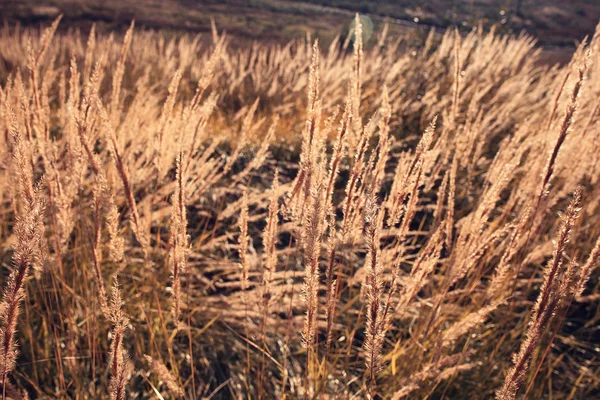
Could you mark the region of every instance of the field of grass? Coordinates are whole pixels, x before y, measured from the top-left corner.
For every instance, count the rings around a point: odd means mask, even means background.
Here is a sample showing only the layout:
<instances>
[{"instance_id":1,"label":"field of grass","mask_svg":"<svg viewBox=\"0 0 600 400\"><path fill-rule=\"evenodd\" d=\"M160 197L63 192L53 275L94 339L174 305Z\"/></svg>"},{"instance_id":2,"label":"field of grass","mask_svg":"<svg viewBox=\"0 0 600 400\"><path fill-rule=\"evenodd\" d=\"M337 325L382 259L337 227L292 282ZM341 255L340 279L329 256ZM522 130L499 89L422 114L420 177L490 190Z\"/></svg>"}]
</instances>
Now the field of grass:
<instances>
[{"instance_id":1,"label":"field of grass","mask_svg":"<svg viewBox=\"0 0 600 400\"><path fill-rule=\"evenodd\" d=\"M417 41L413 33L377 25L367 42L368 20L355 17L349 36L334 34L323 42L303 37L281 45L283 37L247 45L237 39L244 31L221 31L218 16L250 26L218 3L210 4L197 18L215 17L216 24L203 36L171 30L191 19L166 3L147 2L162 12L135 13L136 23L151 27L150 18L169 18L168 31L137 30L133 22L123 35L117 34L114 15L83 31L63 29L59 18L43 30L7 24L0 33L0 288L0 385L4 399L517 399L591 399L600 397L600 171L600 29L576 47L566 65L546 66L533 38L477 29L461 35L456 29L430 31ZM335 1L317 6L334 7L331 18L354 10ZM298 22L305 3L282 2L273 7L298 7ZM127 19L126 3L106 1Z\"/></svg>"}]
</instances>

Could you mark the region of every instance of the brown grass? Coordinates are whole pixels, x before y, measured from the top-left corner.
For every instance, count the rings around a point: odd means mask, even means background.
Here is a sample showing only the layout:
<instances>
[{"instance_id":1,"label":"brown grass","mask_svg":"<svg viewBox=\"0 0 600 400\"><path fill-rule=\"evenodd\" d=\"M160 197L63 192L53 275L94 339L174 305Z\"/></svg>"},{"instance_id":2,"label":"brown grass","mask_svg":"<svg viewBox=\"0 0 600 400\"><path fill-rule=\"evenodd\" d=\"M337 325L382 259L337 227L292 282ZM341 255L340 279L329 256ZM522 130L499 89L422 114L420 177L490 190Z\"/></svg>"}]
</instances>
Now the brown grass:
<instances>
[{"instance_id":1,"label":"brown grass","mask_svg":"<svg viewBox=\"0 0 600 400\"><path fill-rule=\"evenodd\" d=\"M451 30L420 45L381 34L375 46L363 40L358 15L355 34L322 50L316 40L230 50L230 38L214 29L211 46L202 47L198 37L167 37L159 32L128 30L123 39L95 34L54 36L59 19L43 33L6 29L0 34L3 56L14 68L0 71L0 256L5 267L0 315L0 369L4 399L9 398L313 398L317 399L452 398L594 398L600 390L597 331L600 187L598 177L599 33L579 46L569 66L540 67L534 39L508 37L476 30L463 37Z\"/></svg>"}]
</instances>

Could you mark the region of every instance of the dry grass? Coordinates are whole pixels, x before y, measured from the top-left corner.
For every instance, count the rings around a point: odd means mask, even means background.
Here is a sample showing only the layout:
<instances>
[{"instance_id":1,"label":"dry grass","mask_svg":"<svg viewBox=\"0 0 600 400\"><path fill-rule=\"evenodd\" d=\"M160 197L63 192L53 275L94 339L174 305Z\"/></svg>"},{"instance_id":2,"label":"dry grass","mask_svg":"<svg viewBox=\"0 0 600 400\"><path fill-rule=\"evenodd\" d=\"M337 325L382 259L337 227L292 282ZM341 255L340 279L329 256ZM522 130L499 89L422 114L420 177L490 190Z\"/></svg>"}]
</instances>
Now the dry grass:
<instances>
[{"instance_id":1,"label":"dry grass","mask_svg":"<svg viewBox=\"0 0 600 400\"><path fill-rule=\"evenodd\" d=\"M91 33L89 37L54 35L58 21L44 32L3 30L0 41L8 69L0 70L0 234L5 271L0 312L0 362L4 398L309 398L326 399L391 398L592 398L600 392L598 349L598 263L600 259L600 207L598 97L600 93L600 32L579 46L568 66L538 67L534 40L474 31L464 37L451 30L414 48L402 38L380 37L375 47L350 38L337 40L327 51L307 41L229 51L229 39L214 28L211 46L203 48L198 37L183 36L167 40L162 34L131 30L122 38Z\"/></svg>"}]
</instances>

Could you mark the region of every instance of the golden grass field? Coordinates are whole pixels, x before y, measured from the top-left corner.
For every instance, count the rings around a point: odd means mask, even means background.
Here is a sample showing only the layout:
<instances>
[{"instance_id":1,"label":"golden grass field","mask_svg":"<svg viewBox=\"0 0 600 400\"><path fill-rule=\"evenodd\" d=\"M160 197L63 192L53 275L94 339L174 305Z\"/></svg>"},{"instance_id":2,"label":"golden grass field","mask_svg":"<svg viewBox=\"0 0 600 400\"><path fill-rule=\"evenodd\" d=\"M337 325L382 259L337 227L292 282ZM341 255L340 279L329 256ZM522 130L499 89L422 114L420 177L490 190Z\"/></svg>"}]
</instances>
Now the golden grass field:
<instances>
[{"instance_id":1,"label":"golden grass field","mask_svg":"<svg viewBox=\"0 0 600 400\"><path fill-rule=\"evenodd\" d=\"M365 44L359 15L350 34L323 47L311 39L239 47L214 24L208 37L130 29L124 36L89 31L86 35L56 32L61 17L42 31L8 25L0 32L0 259L2 263L0 317L0 382L3 399L592 399L600 397L599 273L600 251L600 30L579 44L567 65L544 66L534 38L474 29L464 36L451 29L441 35L431 32L423 43L379 31Z\"/></svg>"}]
</instances>

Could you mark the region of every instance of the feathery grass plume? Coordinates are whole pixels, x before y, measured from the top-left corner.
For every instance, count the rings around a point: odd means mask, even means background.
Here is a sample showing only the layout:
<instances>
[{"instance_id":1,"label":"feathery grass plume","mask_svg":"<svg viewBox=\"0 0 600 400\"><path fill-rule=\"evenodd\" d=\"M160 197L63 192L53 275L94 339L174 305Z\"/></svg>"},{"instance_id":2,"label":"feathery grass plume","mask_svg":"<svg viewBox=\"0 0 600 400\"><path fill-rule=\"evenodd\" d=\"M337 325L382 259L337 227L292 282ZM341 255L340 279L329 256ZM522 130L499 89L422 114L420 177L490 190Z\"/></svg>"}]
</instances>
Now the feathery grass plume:
<instances>
[{"instance_id":1,"label":"feathery grass plume","mask_svg":"<svg viewBox=\"0 0 600 400\"><path fill-rule=\"evenodd\" d=\"M121 55L112 78L112 87L110 111L113 116L117 113L120 103L120 97L122 82L125 71L125 64L129 50L133 37L133 32L135 24L133 19L124 37Z\"/></svg>"},{"instance_id":2,"label":"feathery grass plume","mask_svg":"<svg viewBox=\"0 0 600 400\"><path fill-rule=\"evenodd\" d=\"M356 193L356 203L354 207L356 211L360 210L364 210L368 197L367 194L371 192L375 182L378 178L378 174L375 170L380 164L376 162L382 154L380 150L382 145L385 146L386 144L380 141L381 137L378 137L377 145L371 149L369 157L366 160L364 167L359 176L359 180L360 184ZM359 212L354 212L352 216L351 223L353 225L360 225L358 231L362 230L363 222ZM375 189L376 193L379 189L379 188ZM373 133L374 136L375 129Z\"/></svg>"},{"instance_id":3,"label":"feathery grass plume","mask_svg":"<svg viewBox=\"0 0 600 400\"><path fill-rule=\"evenodd\" d=\"M75 224L71 205L75 194L70 188L69 182L61 176L58 155L56 146L48 146L42 157L44 164L48 166L46 172L46 180L48 192L48 206L52 210L51 221L54 233L54 241L55 253L59 255L58 263L61 263L60 256L62 249L68 245L68 241Z\"/></svg>"},{"instance_id":4,"label":"feathery grass plume","mask_svg":"<svg viewBox=\"0 0 600 400\"><path fill-rule=\"evenodd\" d=\"M105 45L107 49L93 65L92 72L88 82L84 88L84 96L86 96L90 99L94 98L93 94L100 92L100 87L103 81L104 76L109 69L107 68L108 58L108 50L112 43L112 37L109 37L108 43Z\"/></svg>"},{"instance_id":5,"label":"feathery grass plume","mask_svg":"<svg viewBox=\"0 0 600 400\"><path fill-rule=\"evenodd\" d=\"M242 291L246 292L248 285L248 276L250 267L248 257L248 248L249 244L248 227L249 211L248 198L248 194L246 190L244 190L242 197L241 211L238 226L239 224L240 233L238 241L240 247L239 254L241 262L240 263L241 272L240 281Z\"/></svg>"},{"instance_id":6,"label":"feathery grass plume","mask_svg":"<svg viewBox=\"0 0 600 400\"><path fill-rule=\"evenodd\" d=\"M399 295L399 299L396 308L401 317L410 304L427 282L427 279L433 271L439 261L444 242L444 230L441 224L432 235L424 248L419 252L419 256L414 263L407 281L402 287ZM394 272L396 277L400 275L399 264L397 264ZM396 281L400 280L396 278Z\"/></svg>"},{"instance_id":7,"label":"feathery grass plume","mask_svg":"<svg viewBox=\"0 0 600 400\"><path fill-rule=\"evenodd\" d=\"M35 55L30 43L29 42L30 52L28 64L28 68L30 72L31 84L33 94L34 106L33 119L35 124L38 129L37 134L43 134L44 140L48 141L49 127L46 125L42 133L38 130L42 127L42 122L41 117L43 113L42 110L42 102L39 84L39 76L38 78L40 64L49 47L51 41L62 18L62 13L53 22L44 32L40 40L40 47Z\"/></svg>"},{"instance_id":8,"label":"feathery grass plume","mask_svg":"<svg viewBox=\"0 0 600 400\"><path fill-rule=\"evenodd\" d=\"M584 58L583 62L578 69L578 78L572 90L571 94L560 129L556 142L551 150L541 176L541 181L537 196L533 217L534 219L542 200L547 196L548 186L553 173L556 160L560 150L570 130L570 128L574 120L574 116L579 107L578 101L583 84L589 65L591 53L588 51Z\"/></svg>"},{"instance_id":9,"label":"feathery grass plume","mask_svg":"<svg viewBox=\"0 0 600 400\"><path fill-rule=\"evenodd\" d=\"M453 159L450 171L449 191L448 196L447 208L446 223L446 246L448 250L451 249L453 236L454 224L455 199L456 195L456 180L458 165L458 160L456 156Z\"/></svg>"},{"instance_id":10,"label":"feathery grass plume","mask_svg":"<svg viewBox=\"0 0 600 400\"><path fill-rule=\"evenodd\" d=\"M416 171L413 181L412 189L408 197L408 201L402 210L403 218L399 229L399 233L396 239L398 244L401 244L408 235L410 229L410 225L416 215L419 199L420 192L419 188L422 183L422 179L424 174L424 165L421 165Z\"/></svg>"},{"instance_id":11,"label":"feathery grass plume","mask_svg":"<svg viewBox=\"0 0 600 400\"><path fill-rule=\"evenodd\" d=\"M364 226L367 250L367 255L365 261L366 277L363 283L365 289L367 306L366 313L365 342L364 342L365 360L370 388L370 394L372 399L376 383L376 376L381 366L381 354L388 317L387 313L389 306L384 298L383 269L381 263L380 232L383 221L383 215L377 204L377 196L370 192L365 208Z\"/></svg>"},{"instance_id":12,"label":"feathery grass plume","mask_svg":"<svg viewBox=\"0 0 600 400\"><path fill-rule=\"evenodd\" d=\"M34 137L33 127L32 126L33 122L33 118L37 118L37 114L31 111L31 106L28 94L26 91L25 85L19 72L16 77L15 82L15 86L17 87L19 98L20 108L22 115L26 116L24 119L24 123L25 137L27 141L32 141ZM7 128L10 126L10 122L7 121ZM9 142L8 137L6 142Z\"/></svg>"},{"instance_id":13,"label":"feathery grass plume","mask_svg":"<svg viewBox=\"0 0 600 400\"><path fill-rule=\"evenodd\" d=\"M586 285L593 270L599 266L600 262L600 236L596 242L585 264L581 268L576 290L575 295L578 297L582 295L586 287Z\"/></svg>"},{"instance_id":14,"label":"feathery grass plume","mask_svg":"<svg viewBox=\"0 0 600 400\"><path fill-rule=\"evenodd\" d=\"M0 304L0 374L2 382L2 398L5 399L9 384L8 375L14 370L18 351L16 347L17 323L20 312L20 304L26 295L24 288L31 267L40 261L42 241L44 240L44 217L45 205L41 192L33 186L33 173L27 154L26 144L19 131L16 116L8 104L4 104L11 118L10 132L12 139L12 147L14 167L17 176L18 194L22 201L22 210L18 213L14 227L14 231L17 241L15 245L12 260L13 268L6 281Z\"/></svg>"},{"instance_id":15,"label":"feathery grass plume","mask_svg":"<svg viewBox=\"0 0 600 400\"><path fill-rule=\"evenodd\" d=\"M268 209L267 223L263 233L263 238L265 257L262 278L262 298L260 303L260 307L262 312L261 331L261 336L263 351L261 363L261 371L258 380L258 390L261 394L265 383L265 361L267 326L270 311L269 310L272 293L272 284L273 276L276 271L277 259L276 247L278 239L279 205L279 170L276 168L270 193L270 199Z\"/></svg>"},{"instance_id":16,"label":"feathery grass plume","mask_svg":"<svg viewBox=\"0 0 600 400\"><path fill-rule=\"evenodd\" d=\"M187 162L186 169L189 169L192 162L192 160L196 160L203 163L200 165L205 165L208 157L210 156L216 147L220 144L220 140L216 139L210 145L204 152L202 157L197 158L200 153L198 139L200 138L204 139L205 130L209 119L216 106L217 96L216 94L211 94L202 105L202 107L196 107L192 105L190 108L191 112L197 112L200 116L195 124L194 133L191 138L191 141L185 142L185 147L189 149L188 151L190 155ZM189 134L188 136L184 136L184 140L189 138Z\"/></svg>"},{"instance_id":17,"label":"feathery grass plume","mask_svg":"<svg viewBox=\"0 0 600 400\"><path fill-rule=\"evenodd\" d=\"M93 172L98 175L102 169L99 158L95 153L91 142L90 135L93 123L91 96L96 93L95 87L99 79L100 64L96 63L89 82L86 86L86 90L89 94L88 96L84 95L81 101L81 106L82 112L74 116L80 142L87 156L89 165ZM78 87L79 75L77 71L77 65L74 57L71 61L70 69L72 76L72 81L70 99L71 104L68 106L74 110L77 106L79 95L79 91Z\"/></svg>"},{"instance_id":18,"label":"feathery grass plume","mask_svg":"<svg viewBox=\"0 0 600 400\"><path fill-rule=\"evenodd\" d=\"M545 126L545 130L546 132L550 131L551 126L559 106L559 101L567 81L571 74L572 70L568 69L565 73L563 79L561 80L556 92L553 103L551 112L548 118L547 122Z\"/></svg>"},{"instance_id":19,"label":"feathery grass plume","mask_svg":"<svg viewBox=\"0 0 600 400\"><path fill-rule=\"evenodd\" d=\"M498 173L494 173L494 180L484 191L481 197L481 201L473 217L469 222L467 232L471 230L474 234L479 235L483 233L486 224L497 203L501 197L501 192L506 189L512 178L516 167L515 163L509 162L502 166Z\"/></svg>"},{"instance_id":20,"label":"feathery grass plume","mask_svg":"<svg viewBox=\"0 0 600 400\"><path fill-rule=\"evenodd\" d=\"M278 240L278 230L279 208L278 200L279 196L279 172L277 168L275 172L271 189L270 200L268 210L267 223L263 235L265 254L265 260L263 278L263 304L265 315L265 319L268 312L268 305L271 295L271 284L277 263L276 245Z\"/></svg>"},{"instance_id":21,"label":"feathery grass plume","mask_svg":"<svg viewBox=\"0 0 600 400\"><path fill-rule=\"evenodd\" d=\"M492 279L488 288L488 292L492 298L496 298L500 296L506 296L503 292L512 275L511 274L511 270L512 266L511 262L518 252L520 248L521 239L527 234L526 225L529 223L533 210L530 205L526 206L515 227L513 228L507 244L499 262L496 268Z\"/></svg>"},{"instance_id":22,"label":"feathery grass plume","mask_svg":"<svg viewBox=\"0 0 600 400\"><path fill-rule=\"evenodd\" d=\"M362 83L364 55L363 42L363 30L360 15L356 12L354 22L354 32L353 55L353 73L352 88L353 112L352 111L353 131L354 137L358 136L362 127L362 122L360 114L360 106L362 94ZM355 146L355 142L351 142L351 146Z\"/></svg>"},{"instance_id":23,"label":"feathery grass plume","mask_svg":"<svg viewBox=\"0 0 600 400\"><path fill-rule=\"evenodd\" d=\"M114 199L112 188L108 185L106 173L99 157L94 151L89 137L94 125L96 123L92 114L92 98L98 95L98 86L100 78L100 64L96 63L88 83L85 87L81 105L82 110L81 115L75 116L75 121L80 144L87 156L89 166L95 175L96 185L99 191L96 195L102 200L103 206L106 210L106 221L109 238L109 257L113 262L118 263L122 261L124 257L124 241L119 232L120 213ZM72 58L71 63L71 72L78 76L76 64ZM70 97L74 103L70 107L75 107L77 94L73 92Z\"/></svg>"},{"instance_id":24,"label":"feathery grass plume","mask_svg":"<svg viewBox=\"0 0 600 400\"><path fill-rule=\"evenodd\" d=\"M145 358L150 365L151 370L158 378L161 381L165 384L172 395L179 397L183 397L185 394L185 392L176 379L165 365L164 363L145 354Z\"/></svg>"},{"instance_id":25,"label":"feathery grass plume","mask_svg":"<svg viewBox=\"0 0 600 400\"><path fill-rule=\"evenodd\" d=\"M322 185L318 182L316 186L311 187L306 213L306 219L303 226L302 238L302 242L304 246L304 262L305 266L304 275L303 296L304 300L307 304L307 310L303 333L304 345L307 349L311 349L315 341L319 299L318 295L320 279L320 271L319 264L321 252L321 244L323 234L326 228L326 224L323 220L323 206Z\"/></svg>"},{"instance_id":26,"label":"feathery grass plume","mask_svg":"<svg viewBox=\"0 0 600 400\"><path fill-rule=\"evenodd\" d=\"M320 118L320 62L320 48L319 50L318 40L315 40L312 49L312 55L311 64L309 68L309 79L308 108L308 112L305 129L308 134L308 140L304 143L306 143L309 156L311 155L310 151L313 143L317 135L318 125Z\"/></svg>"},{"instance_id":27,"label":"feathery grass plume","mask_svg":"<svg viewBox=\"0 0 600 400\"><path fill-rule=\"evenodd\" d=\"M66 71L62 71L59 76L58 87L58 104L63 105L67 104L67 75ZM67 115L66 110L58 110L59 122L61 126L65 127L67 124ZM4 103L3 102L2 97L2 90L0 86L0 104Z\"/></svg>"},{"instance_id":28,"label":"feathery grass plume","mask_svg":"<svg viewBox=\"0 0 600 400\"><path fill-rule=\"evenodd\" d=\"M410 225L416 215L419 198L419 187L421 186L425 165L431 158L431 152L428 151L433 137L437 117L436 116L425 131L423 137L419 143L414 157L410 166L404 175L404 179L400 178L400 166L397 168L388 200L388 225L391 226L401 222L400 228L394 238L394 244L392 252L394 255L394 260L392 266L393 274L395 279L400 276L402 259L406 251L405 240L410 232ZM438 260L434 259L433 265ZM409 201L405 204L406 198ZM440 232L439 237L443 237Z\"/></svg>"},{"instance_id":29,"label":"feathery grass plume","mask_svg":"<svg viewBox=\"0 0 600 400\"><path fill-rule=\"evenodd\" d=\"M420 387L417 383L420 383L435 378L438 383L453 376L459 372L469 370L477 366L473 363L460 363L469 354L458 353L456 354L448 355L429 363L419 371L415 372L412 372L409 378L404 380L404 386L391 397L394 400L398 400L404 398Z\"/></svg>"},{"instance_id":30,"label":"feathery grass plume","mask_svg":"<svg viewBox=\"0 0 600 400\"><path fill-rule=\"evenodd\" d=\"M76 190L71 190L69 182L59 170L63 166L57 164L62 164L60 159L58 146L53 143L40 150L40 155L45 167L45 184L48 195L46 200L49 212L50 220L50 228L52 235L49 241L52 245L57 265L62 276L63 274L63 263L64 249L68 246L68 242L75 225L75 220L72 211L72 204ZM66 166L67 174L71 173Z\"/></svg>"},{"instance_id":31,"label":"feathery grass plume","mask_svg":"<svg viewBox=\"0 0 600 400\"><path fill-rule=\"evenodd\" d=\"M533 310L533 315L535 319L539 319L544 311L548 309L547 304L552 295L556 295L555 290L555 280L559 278L558 274L563 266L563 256L565 247L569 240L571 231L575 221L578 217L580 210L579 206L581 202L581 189L577 189L569 206L564 217L563 223L558 236L556 247L551 260L546 267L544 281L537 301Z\"/></svg>"},{"instance_id":32,"label":"feathery grass plume","mask_svg":"<svg viewBox=\"0 0 600 400\"><path fill-rule=\"evenodd\" d=\"M392 139L389 134L390 130L389 124L392 114L392 107L390 103L389 95L387 86L384 86L382 95L382 99L380 109L381 119L379 122L379 133L377 162L374 168L372 184L370 190L373 191L379 190L385 177L385 169L389 156L390 149L392 144Z\"/></svg>"},{"instance_id":33,"label":"feathery grass plume","mask_svg":"<svg viewBox=\"0 0 600 400\"><path fill-rule=\"evenodd\" d=\"M105 288L101 265L102 258L101 243L102 219L102 211L103 195L106 190L105 182L97 178L96 184L93 190L93 197L94 213L93 217L94 223L91 244L91 251L94 270L94 275L96 282L101 310L105 315L109 315L109 310L107 293Z\"/></svg>"},{"instance_id":34,"label":"feathery grass plume","mask_svg":"<svg viewBox=\"0 0 600 400\"><path fill-rule=\"evenodd\" d=\"M335 143L333 147L333 153L330 160L328 183L325 192L325 209L328 213L333 201L332 199L335 181L339 173L340 163L344 157L345 151L347 134L352 120L351 99L349 93L346 98L345 106L343 114L341 118Z\"/></svg>"},{"instance_id":35,"label":"feathery grass plume","mask_svg":"<svg viewBox=\"0 0 600 400\"><path fill-rule=\"evenodd\" d=\"M248 194L245 189L242 196L242 203L239 221L239 226L240 232L238 240L239 241L240 271L240 282L242 294L242 299L244 310L244 326L246 338L249 340L248 316L248 298L247 300L248 279L250 268L248 257L249 238L248 233L249 205L248 207ZM246 373L249 374L250 368L250 354L249 343L246 344L247 369Z\"/></svg>"},{"instance_id":36,"label":"feathery grass plume","mask_svg":"<svg viewBox=\"0 0 600 400\"><path fill-rule=\"evenodd\" d=\"M455 341L469 332L476 327L483 324L488 316L490 314L500 306L501 301L494 301L493 303L465 315L459 320L443 331L443 346L449 346Z\"/></svg>"},{"instance_id":37,"label":"feathery grass plume","mask_svg":"<svg viewBox=\"0 0 600 400\"><path fill-rule=\"evenodd\" d=\"M432 226L437 227L441 221L443 210L443 205L446 197L447 187L449 179L449 173L450 172L446 171L442 179L441 183L437 192L437 198L436 207L434 211L433 217L433 221Z\"/></svg>"},{"instance_id":38,"label":"feathery grass plume","mask_svg":"<svg viewBox=\"0 0 600 400\"><path fill-rule=\"evenodd\" d=\"M224 56L223 54L226 44L224 34L216 43L213 52L203 68L200 79L198 81L195 94L191 103L191 108L194 109L199 105L203 95L207 88L208 88L215 77L215 69L219 60Z\"/></svg>"},{"instance_id":39,"label":"feathery grass plume","mask_svg":"<svg viewBox=\"0 0 600 400\"><path fill-rule=\"evenodd\" d=\"M116 276L113 281L110 309L110 318L113 325L111 333L112 338L111 342L110 381L109 391L111 400L124 400L127 398L126 389L129 371L129 362L127 353L123 346L123 336L129 322L121 308L123 302L119 285Z\"/></svg>"},{"instance_id":40,"label":"feathery grass plume","mask_svg":"<svg viewBox=\"0 0 600 400\"><path fill-rule=\"evenodd\" d=\"M181 71L177 70L170 83L168 89L168 95L163 105L162 113L160 118L159 127L159 133L158 150L159 158L161 157L163 149L163 139L167 125L170 121L174 106L176 101L177 91L182 75ZM159 165L161 165L159 160Z\"/></svg>"},{"instance_id":41,"label":"feathery grass plume","mask_svg":"<svg viewBox=\"0 0 600 400\"><path fill-rule=\"evenodd\" d=\"M38 51L36 55L30 54L33 58L30 63L30 66L37 68L40 64L44 57L48 49L54 35L61 20L63 16L62 14L55 19L49 27L45 29L40 40L40 46Z\"/></svg>"},{"instance_id":42,"label":"feathery grass plume","mask_svg":"<svg viewBox=\"0 0 600 400\"><path fill-rule=\"evenodd\" d=\"M336 273L335 269L336 265L337 250L337 233L335 217L335 208L333 205L333 200L334 184L339 174L340 164L344 156L347 135L352 118L351 99L349 94L346 99L345 109L341 119L336 139L333 148L333 152L331 157L323 208L324 218L329 218L329 232L327 240L327 251L328 257L326 274L326 316L327 320L326 331L326 344L328 351L331 346L333 338L333 323L335 318L337 282L334 277Z\"/></svg>"},{"instance_id":43,"label":"feathery grass plume","mask_svg":"<svg viewBox=\"0 0 600 400\"><path fill-rule=\"evenodd\" d=\"M325 183L316 176L312 176L316 182L312 183L308 195L306 209L302 223L302 234L301 241L304 252L303 260L304 264L304 281L302 289L302 297L306 304L306 313L302 335L303 345L307 350L306 381L308 393L312 393L315 389L315 366L319 365L316 356L317 325L319 310L320 263L322 247L322 238L327 226L324 216L323 191Z\"/></svg>"},{"instance_id":44,"label":"feathery grass plume","mask_svg":"<svg viewBox=\"0 0 600 400\"><path fill-rule=\"evenodd\" d=\"M219 36L216 24L214 18L211 17L210 21L211 23L211 31L213 43L217 43L219 39Z\"/></svg>"},{"instance_id":45,"label":"feathery grass plume","mask_svg":"<svg viewBox=\"0 0 600 400\"><path fill-rule=\"evenodd\" d=\"M307 105L307 116L302 134L302 140L300 158L300 169L294 183L289 198L290 205L298 195L296 202L298 206L302 203L300 197L303 193L307 198L311 179L311 169L314 165L314 160L318 155L314 153L314 141L318 134L319 125L321 117L320 82L320 67L319 69L320 51L318 45L318 41L315 41L312 48L311 63L309 69L309 81ZM296 214L296 207L289 206L292 213Z\"/></svg>"},{"instance_id":46,"label":"feathery grass plume","mask_svg":"<svg viewBox=\"0 0 600 400\"><path fill-rule=\"evenodd\" d=\"M124 258L124 241L119 232L120 214L114 200L114 196L111 189L108 187L104 194L105 198L105 207L107 208L106 215L106 222L109 239L109 244L108 248L109 252L109 258L116 263L120 263Z\"/></svg>"},{"instance_id":47,"label":"feathery grass plume","mask_svg":"<svg viewBox=\"0 0 600 400\"><path fill-rule=\"evenodd\" d=\"M503 387L496 392L496 399L501 400L508 400L515 399L520 388L524 382L533 353L542 340L545 329L556 313L569 290L568 285L572 282L567 282L567 285L563 285L564 281L569 281L563 263L565 248L570 236L571 230L579 213L579 206L581 199L581 193L579 189L574 194L573 198L564 216L552 258L545 268L543 284L531 316L531 321L524 339L521 344L519 352L514 355L513 360L514 365L506 375Z\"/></svg>"},{"instance_id":48,"label":"feathery grass plume","mask_svg":"<svg viewBox=\"0 0 600 400\"><path fill-rule=\"evenodd\" d=\"M467 245L458 244L456 248L456 252L459 253L464 251L468 252L468 256L464 257L452 264L449 274L449 278L448 285L452 286L454 284L471 272L477 264L491 247L501 240L510 232L514 229L513 225L509 223L495 230L488 234L481 233L476 243L471 241Z\"/></svg>"},{"instance_id":49,"label":"feathery grass plume","mask_svg":"<svg viewBox=\"0 0 600 400\"><path fill-rule=\"evenodd\" d=\"M149 242L143 229L141 220L138 212L131 182L127 169L119 149L116 135L105 109L102 105L101 100L97 97L96 102L99 110L103 128L108 135L108 141L110 152L116 163L117 171L122 182L126 200L131 214L132 227L135 235L142 248L146 259L148 255Z\"/></svg>"},{"instance_id":50,"label":"feathery grass plume","mask_svg":"<svg viewBox=\"0 0 600 400\"><path fill-rule=\"evenodd\" d=\"M425 130L421 139L417 145L414 155L406 171L402 171L399 164L396 170L387 204L389 217L387 223L389 225L394 225L399 223L405 215L404 203L410 194L414 191L414 187L418 187L421 183L416 177L420 178L427 156L432 144L437 122L437 114Z\"/></svg>"},{"instance_id":51,"label":"feathery grass plume","mask_svg":"<svg viewBox=\"0 0 600 400\"><path fill-rule=\"evenodd\" d=\"M335 318L336 306L337 280L335 279L336 267L336 253L337 243L336 239L337 231L335 225L335 216L333 212L329 214L329 234L327 240L327 252L328 256L327 267L325 274L327 283L326 292L326 344L327 352L331 348L333 337L333 325Z\"/></svg>"},{"instance_id":52,"label":"feathery grass plume","mask_svg":"<svg viewBox=\"0 0 600 400\"><path fill-rule=\"evenodd\" d=\"M20 132L17 117L13 110L8 103L4 104L10 119L9 126L10 133L12 156L12 160L17 179L18 194L23 197L25 201L25 205L33 205L35 201L33 167L30 160L32 156L30 153L31 150L29 141L24 139Z\"/></svg>"},{"instance_id":53,"label":"feathery grass plume","mask_svg":"<svg viewBox=\"0 0 600 400\"><path fill-rule=\"evenodd\" d=\"M84 82L88 82L91 75L93 63L94 52L96 48L96 25L97 24L93 23L90 30L89 34L85 53L84 64L83 76Z\"/></svg>"},{"instance_id":54,"label":"feathery grass plume","mask_svg":"<svg viewBox=\"0 0 600 400\"><path fill-rule=\"evenodd\" d=\"M457 28L455 28L454 33L454 64L455 72L453 89L452 112L452 124L456 123L458 111L460 90L461 64L460 56L461 42L461 37L459 33Z\"/></svg>"},{"instance_id":55,"label":"feathery grass plume","mask_svg":"<svg viewBox=\"0 0 600 400\"><path fill-rule=\"evenodd\" d=\"M362 127L358 143L355 148L354 159L354 164L350 172L350 176L346 184L345 197L343 208L342 237L345 242L351 232L352 228L351 224L354 220L355 211L358 211L358 204L361 198L357 198L359 191L359 187L365 168L368 164L367 155L370 140L376 128L376 118L374 117L368 122L366 126Z\"/></svg>"},{"instance_id":56,"label":"feathery grass plume","mask_svg":"<svg viewBox=\"0 0 600 400\"><path fill-rule=\"evenodd\" d=\"M171 266L173 298L171 309L174 323L179 324L181 308L181 276L186 273L187 265L188 242L187 229L186 199L185 180L184 172L182 168L183 158L183 151L181 148L176 158L176 174L177 188L176 192L173 196L173 211L171 217L171 231L170 235L171 241Z\"/></svg>"}]
</instances>

